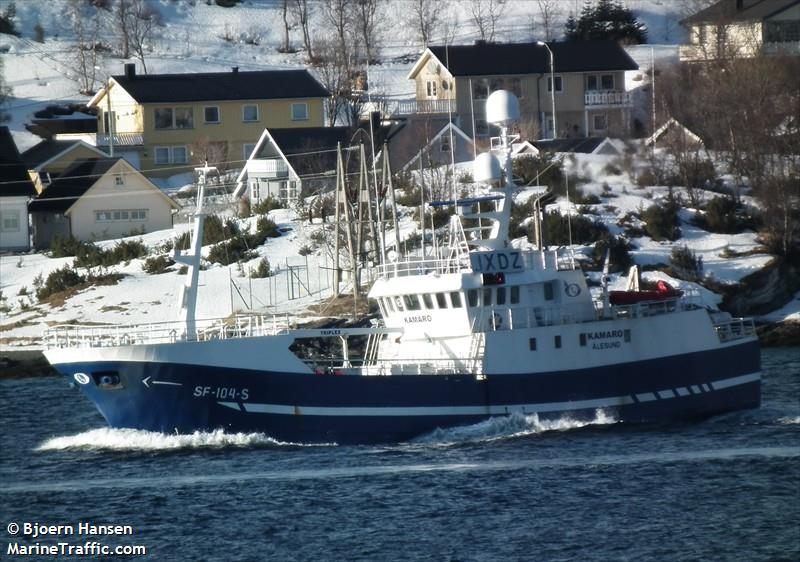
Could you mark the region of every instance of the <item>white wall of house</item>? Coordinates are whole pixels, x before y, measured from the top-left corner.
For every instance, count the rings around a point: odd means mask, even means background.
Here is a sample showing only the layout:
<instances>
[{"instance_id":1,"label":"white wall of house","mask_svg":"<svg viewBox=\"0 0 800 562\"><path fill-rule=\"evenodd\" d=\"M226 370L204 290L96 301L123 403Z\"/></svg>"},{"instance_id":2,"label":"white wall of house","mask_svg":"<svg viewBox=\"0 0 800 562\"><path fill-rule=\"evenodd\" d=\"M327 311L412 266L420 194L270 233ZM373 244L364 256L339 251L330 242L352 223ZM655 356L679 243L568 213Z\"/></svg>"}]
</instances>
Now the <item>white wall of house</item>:
<instances>
[{"instance_id":1,"label":"white wall of house","mask_svg":"<svg viewBox=\"0 0 800 562\"><path fill-rule=\"evenodd\" d=\"M28 213L27 207L29 198L26 196L18 197L4 197L0 199L0 251L27 251L30 247Z\"/></svg>"},{"instance_id":2,"label":"white wall of house","mask_svg":"<svg viewBox=\"0 0 800 562\"><path fill-rule=\"evenodd\" d=\"M81 240L98 240L121 237L136 233L167 229L172 227L172 211L175 204L144 177L128 165L120 161L98 180L66 213L70 217L72 235Z\"/></svg>"}]
</instances>

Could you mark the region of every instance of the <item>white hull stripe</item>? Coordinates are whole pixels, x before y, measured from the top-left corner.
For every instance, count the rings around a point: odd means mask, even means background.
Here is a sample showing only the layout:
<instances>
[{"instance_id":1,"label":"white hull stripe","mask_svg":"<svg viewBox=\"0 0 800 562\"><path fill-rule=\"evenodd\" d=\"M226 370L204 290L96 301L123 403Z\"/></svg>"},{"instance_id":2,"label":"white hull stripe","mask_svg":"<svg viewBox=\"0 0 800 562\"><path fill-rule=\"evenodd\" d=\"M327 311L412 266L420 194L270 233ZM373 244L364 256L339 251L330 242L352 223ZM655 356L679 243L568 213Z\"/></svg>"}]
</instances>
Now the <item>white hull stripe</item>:
<instances>
[{"instance_id":1,"label":"white hull stripe","mask_svg":"<svg viewBox=\"0 0 800 562\"><path fill-rule=\"evenodd\" d=\"M636 395L636 400L631 396L620 396L589 400L549 403L482 406L442 406L420 407L338 407L298 406L273 404L226 402L217 402L222 406L249 413L318 416L372 416L376 417L429 416L461 416L506 415L515 413L528 414L614 407L632 404L639 402L656 400L656 395L662 399L675 399L678 395L672 389ZM760 373L753 373L713 382L713 390L724 389L760 380Z\"/></svg>"}]
</instances>

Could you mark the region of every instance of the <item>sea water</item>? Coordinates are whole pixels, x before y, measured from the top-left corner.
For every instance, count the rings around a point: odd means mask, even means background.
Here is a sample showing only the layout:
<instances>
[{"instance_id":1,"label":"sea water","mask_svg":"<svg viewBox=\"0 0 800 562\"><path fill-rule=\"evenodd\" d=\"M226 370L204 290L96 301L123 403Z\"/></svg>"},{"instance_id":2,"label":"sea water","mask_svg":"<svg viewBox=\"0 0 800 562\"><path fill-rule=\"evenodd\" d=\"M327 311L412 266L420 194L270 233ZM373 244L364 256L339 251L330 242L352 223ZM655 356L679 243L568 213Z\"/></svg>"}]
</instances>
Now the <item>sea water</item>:
<instances>
[{"instance_id":1,"label":"sea water","mask_svg":"<svg viewBox=\"0 0 800 562\"><path fill-rule=\"evenodd\" d=\"M535 416L517 416L429 434L409 443L381 446L301 445L277 442L265 434L230 434L220 431L182 436L108 429L89 402L60 378L0 380L0 558L38 560L117 560L288 561L292 560L515 561L673 560L800 561L800 348L763 351L763 408L733 413L700 422L636 425L616 423L612 412L598 411L593 421L541 421ZM146 554L127 555L134 546L146 548Z\"/></svg>"}]
</instances>

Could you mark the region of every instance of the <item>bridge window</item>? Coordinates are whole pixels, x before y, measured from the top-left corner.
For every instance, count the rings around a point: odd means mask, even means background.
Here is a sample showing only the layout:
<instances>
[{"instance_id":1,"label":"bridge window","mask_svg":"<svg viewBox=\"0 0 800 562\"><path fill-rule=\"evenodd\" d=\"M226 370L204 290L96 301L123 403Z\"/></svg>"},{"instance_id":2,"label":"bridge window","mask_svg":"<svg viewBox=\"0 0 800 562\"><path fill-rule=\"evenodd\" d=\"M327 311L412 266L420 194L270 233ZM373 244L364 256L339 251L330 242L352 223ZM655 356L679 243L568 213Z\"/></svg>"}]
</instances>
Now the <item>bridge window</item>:
<instances>
[{"instance_id":1,"label":"bridge window","mask_svg":"<svg viewBox=\"0 0 800 562\"><path fill-rule=\"evenodd\" d=\"M425 307L430 310L430 309L434 309L432 298L430 294L423 294L422 297Z\"/></svg>"},{"instance_id":2,"label":"bridge window","mask_svg":"<svg viewBox=\"0 0 800 562\"><path fill-rule=\"evenodd\" d=\"M497 287L496 292L497 290L496 297L496 304L499 305L504 305L506 302L506 292L505 287Z\"/></svg>"},{"instance_id":3,"label":"bridge window","mask_svg":"<svg viewBox=\"0 0 800 562\"><path fill-rule=\"evenodd\" d=\"M420 303L419 298L415 295L404 295L403 299L406 306L406 309L412 311L420 309Z\"/></svg>"},{"instance_id":4,"label":"bridge window","mask_svg":"<svg viewBox=\"0 0 800 562\"><path fill-rule=\"evenodd\" d=\"M461 308L462 306L461 296L459 292L452 292L450 293L450 297L451 303L453 308Z\"/></svg>"},{"instance_id":5,"label":"bridge window","mask_svg":"<svg viewBox=\"0 0 800 562\"><path fill-rule=\"evenodd\" d=\"M520 286L511 286L510 289L510 303L513 304L518 304L520 301L519 294L520 296L519 287Z\"/></svg>"},{"instance_id":6,"label":"bridge window","mask_svg":"<svg viewBox=\"0 0 800 562\"><path fill-rule=\"evenodd\" d=\"M471 308L477 306L478 302L478 293L476 289L470 289L467 293L468 306Z\"/></svg>"},{"instance_id":7,"label":"bridge window","mask_svg":"<svg viewBox=\"0 0 800 562\"><path fill-rule=\"evenodd\" d=\"M398 311L402 311L404 310L402 298L398 296L394 298L394 303L397 310Z\"/></svg>"},{"instance_id":8,"label":"bridge window","mask_svg":"<svg viewBox=\"0 0 800 562\"><path fill-rule=\"evenodd\" d=\"M483 293L483 306L487 307L492 305L492 289L490 288L484 288Z\"/></svg>"},{"instance_id":9,"label":"bridge window","mask_svg":"<svg viewBox=\"0 0 800 562\"><path fill-rule=\"evenodd\" d=\"M554 335L554 344L555 348L561 348L561 337L560 335L556 335L555 337Z\"/></svg>"},{"instance_id":10,"label":"bridge window","mask_svg":"<svg viewBox=\"0 0 800 562\"><path fill-rule=\"evenodd\" d=\"M389 311L394 312L394 307L393 307L391 298L386 298L382 300L386 301L385 302L385 308Z\"/></svg>"},{"instance_id":11,"label":"bridge window","mask_svg":"<svg viewBox=\"0 0 800 562\"><path fill-rule=\"evenodd\" d=\"M547 283L544 283L543 287L544 291L544 296L545 300L553 300L554 298L554 289L552 281Z\"/></svg>"},{"instance_id":12,"label":"bridge window","mask_svg":"<svg viewBox=\"0 0 800 562\"><path fill-rule=\"evenodd\" d=\"M535 351L537 347L536 342L536 338L529 338L529 348L531 351Z\"/></svg>"},{"instance_id":13,"label":"bridge window","mask_svg":"<svg viewBox=\"0 0 800 562\"><path fill-rule=\"evenodd\" d=\"M436 293L436 297L438 308L443 309L444 309L448 308L446 299L446 295L443 293Z\"/></svg>"}]
</instances>

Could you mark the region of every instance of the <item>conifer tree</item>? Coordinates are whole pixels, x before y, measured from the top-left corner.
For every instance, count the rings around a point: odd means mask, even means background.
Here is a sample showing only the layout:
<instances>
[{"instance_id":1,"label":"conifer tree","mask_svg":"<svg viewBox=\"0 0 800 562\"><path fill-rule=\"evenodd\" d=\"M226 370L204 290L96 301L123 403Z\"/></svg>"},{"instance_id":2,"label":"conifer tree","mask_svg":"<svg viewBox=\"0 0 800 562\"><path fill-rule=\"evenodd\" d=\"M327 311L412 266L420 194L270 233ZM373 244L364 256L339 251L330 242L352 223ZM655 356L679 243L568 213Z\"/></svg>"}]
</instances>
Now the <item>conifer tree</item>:
<instances>
[{"instance_id":1,"label":"conifer tree","mask_svg":"<svg viewBox=\"0 0 800 562\"><path fill-rule=\"evenodd\" d=\"M626 44L647 43L647 28L643 23L639 22L631 10L626 8L617 0L598 0L596 4L587 0L583 6L580 16L577 20L572 16L568 18L565 28L565 37L569 40L614 40Z\"/></svg>"}]
</instances>

